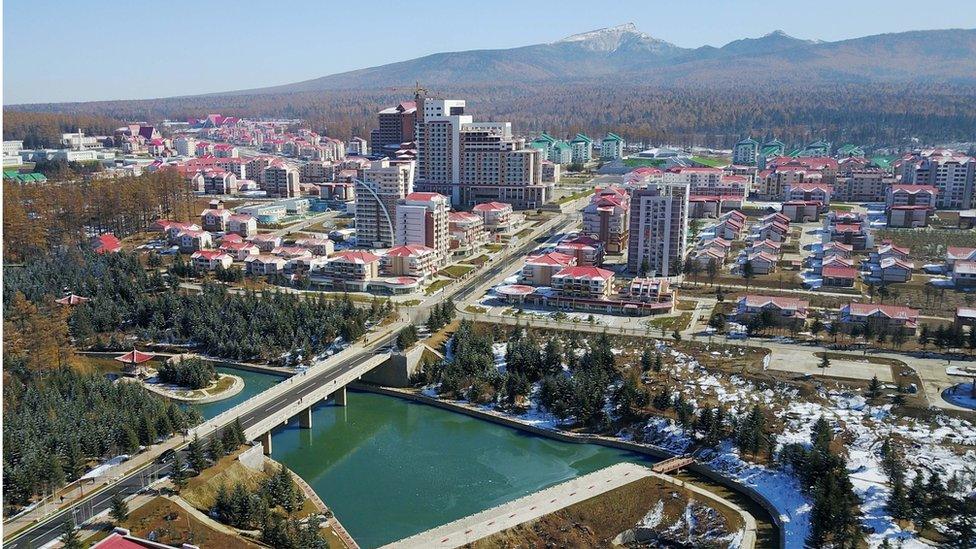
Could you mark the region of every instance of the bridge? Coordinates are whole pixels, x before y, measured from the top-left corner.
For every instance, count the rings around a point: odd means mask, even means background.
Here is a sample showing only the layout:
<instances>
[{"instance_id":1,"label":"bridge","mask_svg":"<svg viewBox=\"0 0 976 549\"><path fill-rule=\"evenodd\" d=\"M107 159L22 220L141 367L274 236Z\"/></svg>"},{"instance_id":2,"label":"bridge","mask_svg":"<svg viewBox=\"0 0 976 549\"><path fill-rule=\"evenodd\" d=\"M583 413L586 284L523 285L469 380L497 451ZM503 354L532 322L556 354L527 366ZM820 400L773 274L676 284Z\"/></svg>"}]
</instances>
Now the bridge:
<instances>
[{"instance_id":1,"label":"bridge","mask_svg":"<svg viewBox=\"0 0 976 549\"><path fill-rule=\"evenodd\" d=\"M672 472L691 465L695 461L693 458L685 456L675 456L657 463L652 466L652 471L663 474L671 473Z\"/></svg>"},{"instance_id":2,"label":"bridge","mask_svg":"<svg viewBox=\"0 0 976 549\"><path fill-rule=\"evenodd\" d=\"M539 244L532 239L542 234L552 236L576 223L576 219L564 214L534 229L532 234L474 275L426 299L420 307L406 313L412 318L404 318L370 332L365 341L352 344L342 351L318 362L302 373L293 376L192 429L180 444L173 446L183 453L189 440L196 436L205 442L221 433L224 428L239 420L248 439L261 441L265 453L270 453L272 431L297 416L301 428L311 428L311 408L323 399L333 398L338 405L345 405L347 385L376 368L390 357L398 332L409 324L422 322L426 317L425 310L453 295L465 299L490 283L505 267L507 257L526 253ZM127 497L135 494L171 473L171 464L151 462L122 474L103 487L73 503L47 515L5 539L3 545L12 549L44 546L62 535L64 523L70 519L79 525L108 510L115 493Z\"/></svg>"}]
</instances>

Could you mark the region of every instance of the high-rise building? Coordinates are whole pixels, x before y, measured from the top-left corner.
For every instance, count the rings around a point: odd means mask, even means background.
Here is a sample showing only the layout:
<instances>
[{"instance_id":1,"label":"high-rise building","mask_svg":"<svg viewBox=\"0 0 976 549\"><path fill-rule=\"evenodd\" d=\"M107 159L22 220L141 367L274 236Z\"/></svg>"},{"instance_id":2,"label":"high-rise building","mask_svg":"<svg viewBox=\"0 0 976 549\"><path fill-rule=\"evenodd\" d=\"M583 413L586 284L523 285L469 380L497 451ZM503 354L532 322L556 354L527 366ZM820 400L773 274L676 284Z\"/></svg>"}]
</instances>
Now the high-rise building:
<instances>
[{"instance_id":1,"label":"high-rise building","mask_svg":"<svg viewBox=\"0 0 976 549\"><path fill-rule=\"evenodd\" d=\"M683 261L686 249L688 218L689 186L685 184L667 183L659 183L636 189L631 192L630 207L630 221L628 250L628 270L643 276L675 276L675 265Z\"/></svg>"},{"instance_id":2,"label":"high-rise building","mask_svg":"<svg viewBox=\"0 0 976 549\"><path fill-rule=\"evenodd\" d=\"M289 164L282 162L278 162L265 167L262 172L262 187L267 193L270 196L282 198L292 198L300 196L300 173L297 168Z\"/></svg>"},{"instance_id":3,"label":"high-rise building","mask_svg":"<svg viewBox=\"0 0 976 549\"><path fill-rule=\"evenodd\" d=\"M607 160L613 160L623 158L625 141L619 136L611 132L609 132L606 137L603 138L601 145L601 158Z\"/></svg>"},{"instance_id":4,"label":"high-rise building","mask_svg":"<svg viewBox=\"0 0 976 549\"><path fill-rule=\"evenodd\" d=\"M976 178L976 159L954 151L943 149L918 151L902 161L901 166L902 183L934 186L938 191L937 201L939 209L968 209L973 207L976 197L974 182Z\"/></svg>"},{"instance_id":5,"label":"high-rise building","mask_svg":"<svg viewBox=\"0 0 976 549\"><path fill-rule=\"evenodd\" d=\"M449 216L450 210L449 201L446 196L430 192L412 192L397 202L395 223L396 229L396 245L421 245L434 249L438 255L437 260L438 264L443 264L449 256L450 235L449 230Z\"/></svg>"},{"instance_id":6,"label":"high-rise building","mask_svg":"<svg viewBox=\"0 0 976 549\"><path fill-rule=\"evenodd\" d=\"M747 138L735 144L733 150L732 163L738 165L756 165L757 159L759 152L759 143L752 138Z\"/></svg>"},{"instance_id":7,"label":"high-rise building","mask_svg":"<svg viewBox=\"0 0 976 549\"><path fill-rule=\"evenodd\" d=\"M435 192L449 197L453 205L464 208L483 201L504 201L519 209L537 208L551 199L555 183L542 183L542 158L538 150L526 146L523 139L513 138L510 122L473 122L472 117L464 114L465 102L460 100L428 99L417 95L417 189L427 192Z\"/></svg>"},{"instance_id":8,"label":"high-rise building","mask_svg":"<svg viewBox=\"0 0 976 549\"><path fill-rule=\"evenodd\" d=\"M415 127L417 119L417 110L416 103L411 100L383 110L378 113L378 127L372 130L370 136L370 148L374 154L390 154L395 153L402 143L411 142L415 140Z\"/></svg>"},{"instance_id":9,"label":"high-rise building","mask_svg":"<svg viewBox=\"0 0 976 549\"><path fill-rule=\"evenodd\" d=\"M360 245L382 248L393 247L396 243L396 219L397 202L413 192L414 166L413 161L393 162L386 159L372 162L362 173L362 180L355 193L355 214L357 241Z\"/></svg>"}]
</instances>

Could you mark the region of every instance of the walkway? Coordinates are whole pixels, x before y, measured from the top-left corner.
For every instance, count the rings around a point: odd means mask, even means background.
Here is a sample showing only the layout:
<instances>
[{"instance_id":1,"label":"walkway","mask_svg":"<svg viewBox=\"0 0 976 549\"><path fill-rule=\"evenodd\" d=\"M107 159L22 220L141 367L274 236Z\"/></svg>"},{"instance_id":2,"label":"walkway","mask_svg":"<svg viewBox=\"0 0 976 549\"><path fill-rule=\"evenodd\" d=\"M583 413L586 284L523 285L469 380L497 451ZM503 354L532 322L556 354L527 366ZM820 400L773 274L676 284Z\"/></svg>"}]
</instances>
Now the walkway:
<instances>
[{"instance_id":1,"label":"walkway","mask_svg":"<svg viewBox=\"0 0 976 549\"><path fill-rule=\"evenodd\" d=\"M745 526L741 549L753 549L756 538L756 522L753 516L734 504L700 488L665 475L656 473L645 467L629 463L620 463L458 520L387 545L384 549L394 549L419 547L432 548L450 548L459 547L516 526L539 518L646 477L653 477L686 489L715 504L727 506L740 514Z\"/></svg>"}]
</instances>

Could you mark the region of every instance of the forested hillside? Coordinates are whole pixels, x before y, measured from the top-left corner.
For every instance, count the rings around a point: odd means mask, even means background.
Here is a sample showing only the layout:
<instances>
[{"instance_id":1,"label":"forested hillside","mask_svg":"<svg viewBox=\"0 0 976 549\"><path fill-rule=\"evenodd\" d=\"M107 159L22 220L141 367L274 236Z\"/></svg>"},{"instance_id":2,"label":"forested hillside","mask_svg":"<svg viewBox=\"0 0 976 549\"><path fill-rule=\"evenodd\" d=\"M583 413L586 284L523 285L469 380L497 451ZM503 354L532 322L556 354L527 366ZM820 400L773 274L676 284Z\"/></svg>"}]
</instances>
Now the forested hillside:
<instances>
[{"instance_id":1,"label":"forested hillside","mask_svg":"<svg viewBox=\"0 0 976 549\"><path fill-rule=\"evenodd\" d=\"M612 130L631 142L689 144L727 148L746 135L774 135L791 145L823 137L836 143L853 142L867 146L907 144L914 137L925 143L976 140L976 89L970 86L941 84L779 84L775 86L743 80L724 80L703 85L677 87L636 85L604 80L597 82L433 86L429 91L432 96L465 98L475 119L511 120L517 134L529 134L545 130L557 136L571 136L580 131L596 136ZM208 96L147 100L20 106L20 110L86 113L129 120L186 119L210 112L249 117L270 116L304 119L312 129L340 138L369 135L380 109L411 97L413 90L408 86L397 89L347 90L264 95ZM17 137L5 129L5 139Z\"/></svg>"}]
</instances>

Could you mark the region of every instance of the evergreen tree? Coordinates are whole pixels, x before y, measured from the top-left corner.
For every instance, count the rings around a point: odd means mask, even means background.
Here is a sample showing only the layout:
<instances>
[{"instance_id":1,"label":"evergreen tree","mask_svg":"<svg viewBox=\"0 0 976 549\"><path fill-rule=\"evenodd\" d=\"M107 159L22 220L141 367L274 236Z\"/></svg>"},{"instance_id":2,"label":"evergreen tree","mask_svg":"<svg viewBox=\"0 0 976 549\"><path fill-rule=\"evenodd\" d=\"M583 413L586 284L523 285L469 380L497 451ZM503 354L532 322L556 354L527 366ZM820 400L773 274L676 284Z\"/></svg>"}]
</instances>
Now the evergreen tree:
<instances>
[{"instance_id":1,"label":"evergreen tree","mask_svg":"<svg viewBox=\"0 0 976 549\"><path fill-rule=\"evenodd\" d=\"M129 507L121 492L117 492L113 494L110 503L109 515L117 524L121 524L127 520L129 516Z\"/></svg>"},{"instance_id":2,"label":"evergreen tree","mask_svg":"<svg viewBox=\"0 0 976 549\"><path fill-rule=\"evenodd\" d=\"M127 454L131 454L138 450L139 444L140 442L137 433L128 425L123 425L118 432L116 444L121 452Z\"/></svg>"},{"instance_id":3,"label":"evergreen tree","mask_svg":"<svg viewBox=\"0 0 976 549\"><path fill-rule=\"evenodd\" d=\"M655 355L650 347L645 347L642 352L640 360L641 371L646 372L650 371L654 367L655 361Z\"/></svg>"},{"instance_id":4,"label":"evergreen tree","mask_svg":"<svg viewBox=\"0 0 976 549\"><path fill-rule=\"evenodd\" d=\"M139 443L144 446L149 446L155 443L158 437L154 423L145 415L140 417L139 424L138 435Z\"/></svg>"},{"instance_id":5,"label":"evergreen tree","mask_svg":"<svg viewBox=\"0 0 976 549\"><path fill-rule=\"evenodd\" d=\"M216 462L220 460L226 453L221 439L214 435L210 440L208 447L208 454L211 461Z\"/></svg>"},{"instance_id":6,"label":"evergreen tree","mask_svg":"<svg viewBox=\"0 0 976 549\"><path fill-rule=\"evenodd\" d=\"M176 453L173 458L171 465L171 469L172 471L170 475L171 480L177 491L182 490L188 482L187 473L183 459L179 453Z\"/></svg>"},{"instance_id":7,"label":"evergreen tree","mask_svg":"<svg viewBox=\"0 0 976 549\"><path fill-rule=\"evenodd\" d=\"M63 549L82 549L84 545L80 538L74 522L72 519L68 519L63 525L63 533L60 539Z\"/></svg>"},{"instance_id":8,"label":"evergreen tree","mask_svg":"<svg viewBox=\"0 0 976 549\"><path fill-rule=\"evenodd\" d=\"M207 466L207 457L203 442L196 435L194 437L189 444L187 448L188 458L189 465L198 473L204 470Z\"/></svg>"},{"instance_id":9,"label":"evergreen tree","mask_svg":"<svg viewBox=\"0 0 976 549\"><path fill-rule=\"evenodd\" d=\"M868 388L867 393L868 398L873 399L878 398L881 394L881 385L879 379L875 374L871 380Z\"/></svg>"}]
</instances>

